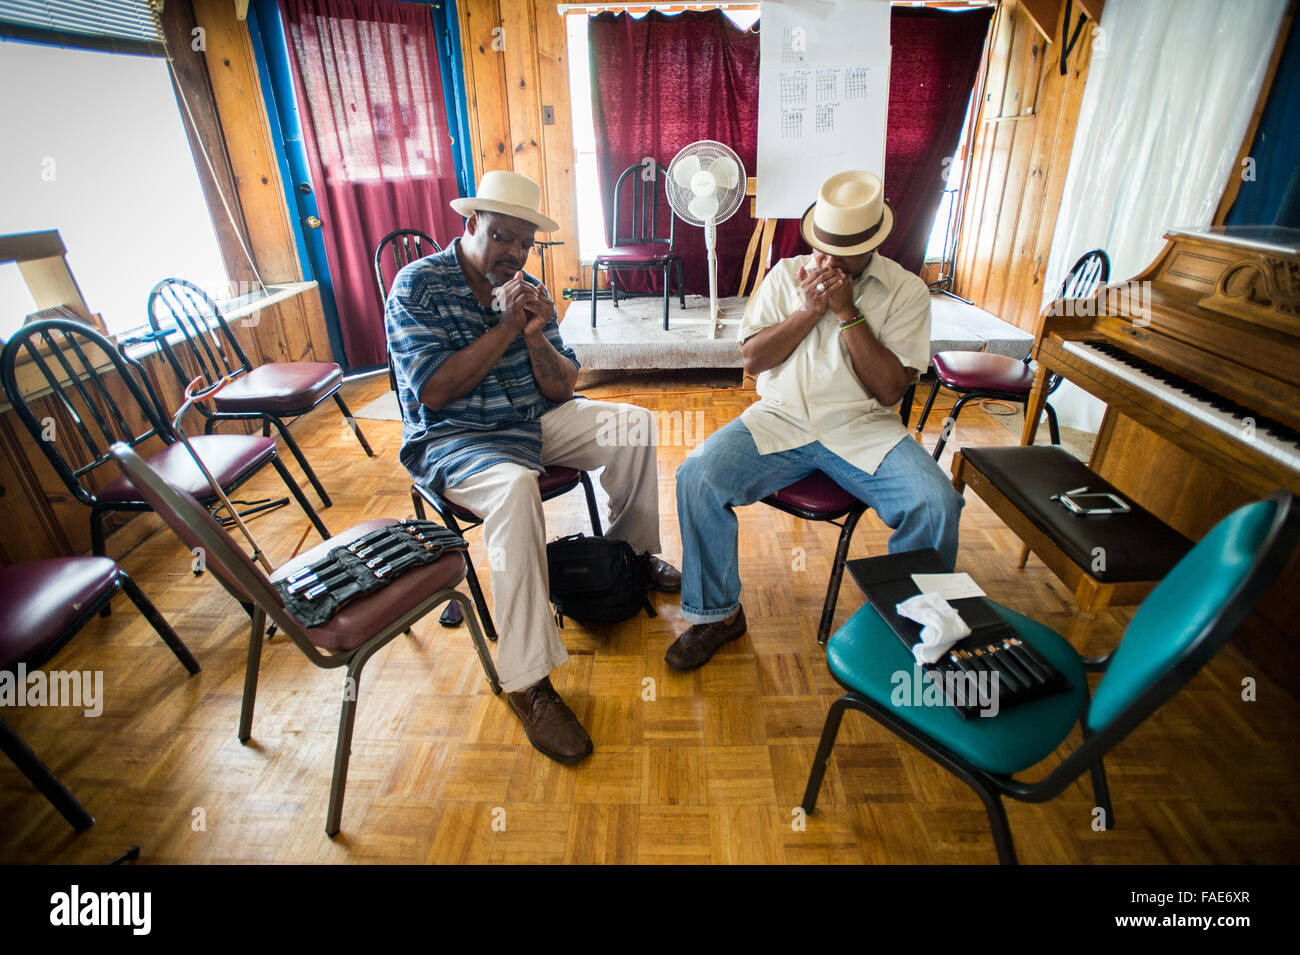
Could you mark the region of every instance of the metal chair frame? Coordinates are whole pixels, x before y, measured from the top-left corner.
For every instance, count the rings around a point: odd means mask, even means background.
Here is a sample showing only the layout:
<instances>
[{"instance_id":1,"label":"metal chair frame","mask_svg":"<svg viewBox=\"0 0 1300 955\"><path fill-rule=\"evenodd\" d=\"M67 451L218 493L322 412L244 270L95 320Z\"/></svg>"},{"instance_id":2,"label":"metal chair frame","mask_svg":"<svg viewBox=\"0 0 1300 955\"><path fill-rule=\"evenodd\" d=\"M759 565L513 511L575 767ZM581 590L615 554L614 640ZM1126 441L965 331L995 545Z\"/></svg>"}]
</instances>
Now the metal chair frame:
<instances>
[{"instance_id":1,"label":"metal chair frame","mask_svg":"<svg viewBox=\"0 0 1300 955\"><path fill-rule=\"evenodd\" d=\"M384 314L389 286L383 274L383 261L387 250L394 262L394 275L404 267L414 261L440 251L441 247L431 236L417 229L397 229L384 236L377 245L373 259L380 313ZM394 363L386 342L386 357L391 391L397 391ZM425 243L431 248L428 252L423 249Z\"/></svg>"}]
</instances>

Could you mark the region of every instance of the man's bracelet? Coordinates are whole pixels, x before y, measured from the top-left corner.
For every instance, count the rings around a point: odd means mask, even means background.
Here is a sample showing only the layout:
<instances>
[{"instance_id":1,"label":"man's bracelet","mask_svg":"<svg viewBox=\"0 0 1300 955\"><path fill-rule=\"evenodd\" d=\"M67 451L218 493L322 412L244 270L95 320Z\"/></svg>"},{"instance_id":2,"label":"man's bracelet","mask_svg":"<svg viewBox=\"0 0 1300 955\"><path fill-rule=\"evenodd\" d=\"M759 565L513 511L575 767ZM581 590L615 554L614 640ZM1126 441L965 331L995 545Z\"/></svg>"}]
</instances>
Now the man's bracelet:
<instances>
[{"instance_id":1,"label":"man's bracelet","mask_svg":"<svg viewBox=\"0 0 1300 955\"><path fill-rule=\"evenodd\" d=\"M853 315L847 320L840 322L841 331L850 328L862 323L866 320L865 317L860 310L855 309Z\"/></svg>"}]
</instances>

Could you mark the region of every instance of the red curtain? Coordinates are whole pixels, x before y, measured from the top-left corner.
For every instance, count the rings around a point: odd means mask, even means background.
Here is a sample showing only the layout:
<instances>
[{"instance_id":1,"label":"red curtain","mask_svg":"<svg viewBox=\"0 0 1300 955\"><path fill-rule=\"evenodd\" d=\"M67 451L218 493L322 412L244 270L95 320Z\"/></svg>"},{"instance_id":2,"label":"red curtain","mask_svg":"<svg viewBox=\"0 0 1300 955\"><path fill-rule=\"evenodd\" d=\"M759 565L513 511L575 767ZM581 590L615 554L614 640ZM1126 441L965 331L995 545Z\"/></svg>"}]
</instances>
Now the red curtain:
<instances>
[{"instance_id":1,"label":"red curtain","mask_svg":"<svg viewBox=\"0 0 1300 955\"><path fill-rule=\"evenodd\" d=\"M447 205L458 193L432 18L428 6L384 0L281 0L301 119L348 364L353 368L384 364L386 353L384 325L373 273L373 253L380 239L392 230L405 227L422 229L444 244L460 231L461 220Z\"/></svg>"},{"instance_id":2,"label":"red curtain","mask_svg":"<svg viewBox=\"0 0 1300 955\"><path fill-rule=\"evenodd\" d=\"M589 20L589 35L597 156L608 231L610 195L619 172L649 154L666 166L680 148L698 139L716 139L734 148L752 177L755 173L759 63L759 33L739 31L721 10L668 16L653 11L641 19L604 13ZM880 251L914 272L920 272L928 236L944 187L943 160L955 151L992 13L991 8L955 13L897 6L891 12L892 55L886 149L885 191L896 213L895 229ZM738 212L718 229L719 295L736 295L744 254L754 224L747 199ZM678 222L679 247L684 257L687 290L707 295L707 263L701 230ZM772 256L779 258L808 251L793 219L778 223ZM809 203L815 199L817 183L809 183Z\"/></svg>"}]
</instances>

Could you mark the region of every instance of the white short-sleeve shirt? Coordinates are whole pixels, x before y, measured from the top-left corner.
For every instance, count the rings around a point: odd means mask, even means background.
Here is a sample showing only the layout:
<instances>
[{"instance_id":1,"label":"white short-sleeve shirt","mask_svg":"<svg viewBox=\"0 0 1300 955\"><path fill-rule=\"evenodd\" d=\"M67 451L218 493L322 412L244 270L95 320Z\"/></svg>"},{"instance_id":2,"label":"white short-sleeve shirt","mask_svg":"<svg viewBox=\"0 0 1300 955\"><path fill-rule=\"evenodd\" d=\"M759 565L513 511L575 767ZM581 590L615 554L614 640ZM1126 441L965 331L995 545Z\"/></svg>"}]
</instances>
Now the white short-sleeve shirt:
<instances>
[{"instance_id":1,"label":"white short-sleeve shirt","mask_svg":"<svg viewBox=\"0 0 1300 955\"><path fill-rule=\"evenodd\" d=\"M894 406L882 405L858 379L835 312L828 310L784 362L757 375L757 389L761 399L741 415L761 454L789 450L816 441L860 470L872 474L886 455L907 433ZM906 366L924 372L930 360L930 296L923 280L877 253L853 284L854 299L874 336ZM772 268L748 303L737 335L741 342L769 326L780 323L805 303L797 275L801 267L813 268L812 255L783 259Z\"/></svg>"}]
</instances>

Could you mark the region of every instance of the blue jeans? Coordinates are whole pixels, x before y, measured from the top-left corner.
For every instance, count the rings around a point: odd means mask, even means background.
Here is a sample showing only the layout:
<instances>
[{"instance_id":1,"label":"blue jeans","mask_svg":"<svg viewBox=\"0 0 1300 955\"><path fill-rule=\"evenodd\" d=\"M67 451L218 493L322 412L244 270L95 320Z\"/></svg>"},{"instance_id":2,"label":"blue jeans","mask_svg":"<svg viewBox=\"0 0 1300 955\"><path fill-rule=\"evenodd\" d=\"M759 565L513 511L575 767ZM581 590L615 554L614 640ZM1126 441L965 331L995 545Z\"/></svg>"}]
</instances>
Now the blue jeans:
<instances>
[{"instance_id":1,"label":"blue jeans","mask_svg":"<svg viewBox=\"0 0 1300 955\"><path fill-rule=\"evenodd\" d=\"M934 547L949 566L954 564L958 547L958 523L964 500L932 457L913 439L905 436L885 457L873 475L860 470L816 442L785 451L761 455L740 417L707 438L676 471L677 505L682 542L682 616L692 623L711 623L728 617L738 608L741 586L738 570L738 525L733 508L751 504L819 470L871 508L894 531L889 540L890 553Z\"/></svg>"}]
</instances>

